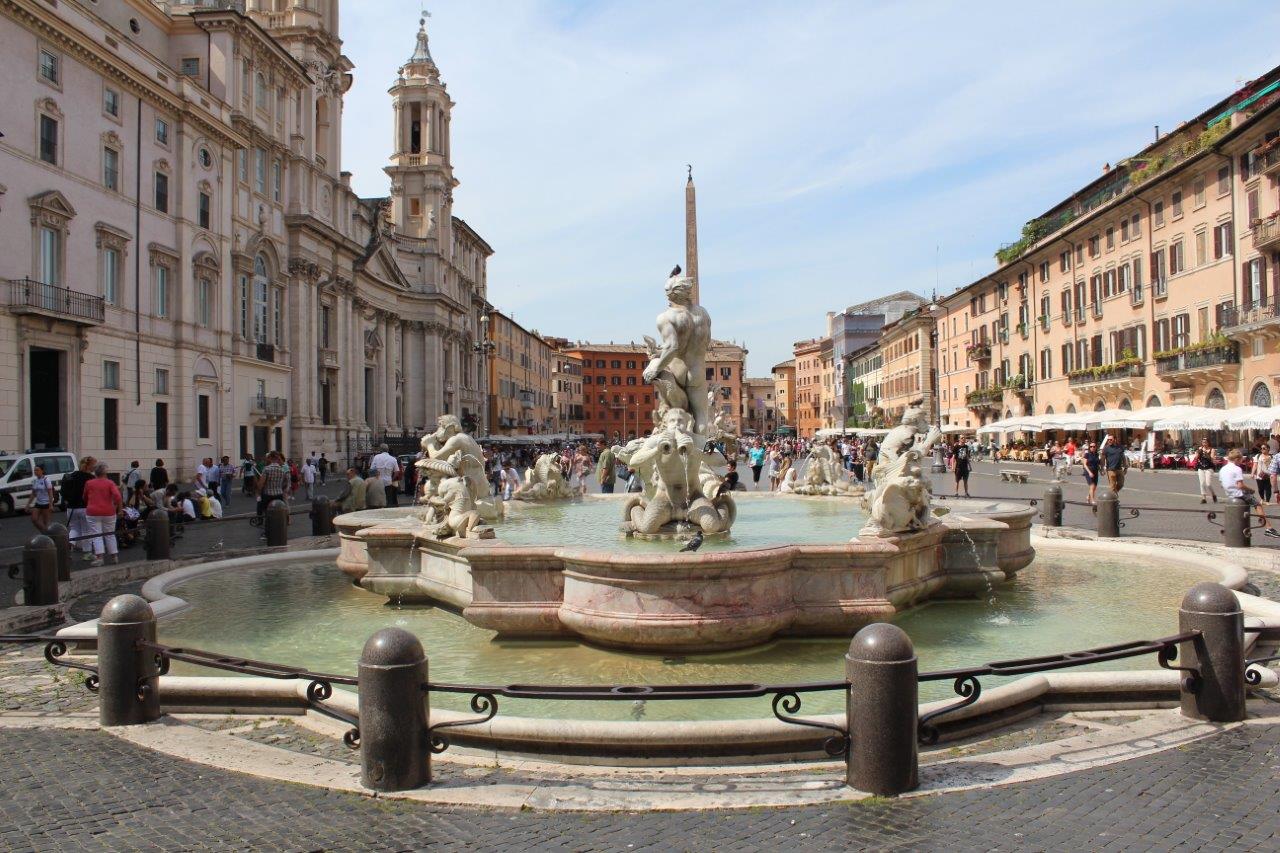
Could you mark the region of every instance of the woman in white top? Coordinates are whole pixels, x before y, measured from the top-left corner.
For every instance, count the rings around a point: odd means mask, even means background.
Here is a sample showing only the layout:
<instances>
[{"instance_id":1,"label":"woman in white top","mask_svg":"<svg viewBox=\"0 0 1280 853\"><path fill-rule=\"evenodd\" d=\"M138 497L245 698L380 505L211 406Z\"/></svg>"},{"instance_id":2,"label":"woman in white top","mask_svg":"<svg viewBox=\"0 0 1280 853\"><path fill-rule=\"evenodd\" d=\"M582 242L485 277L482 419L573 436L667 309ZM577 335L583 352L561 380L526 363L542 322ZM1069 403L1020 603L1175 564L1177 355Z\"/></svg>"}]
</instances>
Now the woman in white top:
<instances>
[{"instance_id":1,"label":"woman in white top","mask_svg":"<svg viewBox=\"0 0 1280 853\"><path fill-rule=\"evenodd\" d=\"M27 507L29 509L32 523L40 533L45 533L51 521L54 496L54 487L41 466L37 465L34 468L34 476L31 486L31 492Z\"/></svg>"}]
</instances>

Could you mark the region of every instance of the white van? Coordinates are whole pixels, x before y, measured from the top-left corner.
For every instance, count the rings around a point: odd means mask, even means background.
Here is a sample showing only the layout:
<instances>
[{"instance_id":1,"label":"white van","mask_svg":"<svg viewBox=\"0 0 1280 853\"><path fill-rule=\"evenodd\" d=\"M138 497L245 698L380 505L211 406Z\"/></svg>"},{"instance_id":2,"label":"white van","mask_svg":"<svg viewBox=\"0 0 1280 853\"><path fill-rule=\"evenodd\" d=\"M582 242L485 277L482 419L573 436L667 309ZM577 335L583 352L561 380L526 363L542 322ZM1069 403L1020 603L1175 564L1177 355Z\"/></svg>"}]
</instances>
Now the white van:
<instances>
[{"instance_id":1,"label":"white van","mask_svg":"<svg viewBox=\"0 0 1280 853\"><path fill-rule=\"evenodd\" d=\"M0 517L10 516L18 509L25 508L30 495L35 466L39 465L56 488L63 476L78 469L74 454L63 451L45 451L25 454L0 454Z\"/></svg>"}]
</instances>

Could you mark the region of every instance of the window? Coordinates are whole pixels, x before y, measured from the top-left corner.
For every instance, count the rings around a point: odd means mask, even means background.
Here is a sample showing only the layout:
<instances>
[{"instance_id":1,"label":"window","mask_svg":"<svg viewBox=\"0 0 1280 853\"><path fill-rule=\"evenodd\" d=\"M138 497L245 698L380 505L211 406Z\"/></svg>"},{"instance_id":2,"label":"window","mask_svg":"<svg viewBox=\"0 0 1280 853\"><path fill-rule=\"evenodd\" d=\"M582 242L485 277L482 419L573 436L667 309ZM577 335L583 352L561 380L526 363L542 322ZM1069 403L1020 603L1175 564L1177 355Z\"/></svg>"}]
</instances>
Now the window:
<instances>
[{"instance_id":1,"label":"window","mask_svg":"<svg viewBox=\"0 0 1280 853\"><path fill-rule=\"evenodd\" d=\"M1042 261L1039 266L1039 280L1042 284L1049 280L1050 269L1050 265L1048 261Z\"/></svg>"},{"instance_id":2,"label":"window","mask_svg":"<svg viewBox=\"0 0 1280 853\"><path fill-rule=\"evenodd\" d=\"M281 200L282 179L281 181L281 165L279 160L274 160L272 166L272 196L275 203Z\"/></svg>"},{"instance_id":3,"label":"window","mask_svg":"<svg viewBox=\"0 0 1280 853\"><path fill-rule=\"evenodd\" d=\"M421 216L421 199L415 197L410 199L410 206L409 215L415 217Z\"/></svg>"},{"instance_id":4,"label":"window","mask_svg":"<svg viewBox=\"0 0 1280 853\"><path fill-rule=\"evenodd\" d=\"M1183 213L1182 204L1182 193L1180 189L1172 193L1171 200L1172 215L1175 219L1181 217Z\"/></svg>"},{"instance_id":5,"label":"window","mask_svg":"<svg viewBox=\"0 0 1280 853\"><path fill-rule=\"evenodd\" d=\"M1259 193L1257 189L1253 189L1247 195L1247 218L1251 227L1258 220L1260 215L1259 200Z\"/></svg>"},{"instance_id":6,"label":"window","mask_svg":"<svg viewBox=\"0 0 1280 853\"><path fill-rule=\"evenodd\" d=\"M1196 232L1194 236L1195 250L1195 262L1197 266L1204 265L1208 261L1207 252L1207 242L1208 236L1206 231L1201 230Z\"/></svg>"},{"instance_id":7,"label":"window","mask_svg":"<svg viewBox=\"0 0 1280 853\"><path fill-rule=\"evenodd\" d=\"M1084 248L1083 244L1075 246L1076 252L1076 265L1083 263L1084 257Z\"/></svg>"},{"instance_id":8,"label":"window","mask_svg":"<svg viewBox=\"0 0 1280 853\"><path fill-rule=\"evenodd\" d=\"M1114 227L1107 227L1105 232L1106 236L1106 246L1108 250L1114 249L1115 245L1115 231Z\"/></svg>"},{"instance_id":9,"label":"window","mask_svg":"<svg viewBox=\"0 0 1280 853\"><path fill-rule=\"evenodd\" d=\"M1089 255L1092 257L1097 257L1100 253L1100 239L1099 235L1093 235L1088 240Z\"/></svg>"},{"instance_id":10,"label":"window","mask_svg":"<svg viewBox=\"0 0 1280 853\"><path fill-rule=\"evenodd\" d=\"M268 327L268 308L269 282L265 260L260 254L255 260L253 284L253 330L251 340L260 343L267 343Z\"/></svg>"},{"instance_id":11,"label":"window","mask_svg":"<svg viewBox=\"0 0 1280 853\"><path fill-rule=\"evenodd\" d=\"M169 392L169 373L168 369L160 368L155 369L155 386L154 393L157 395L167 395Z\"/></svg>"},{"instance_id":12,"label":"window","mask_svg":"<svg viewBox=\"0 0 1280 853\"><path fill-rule=\"evenodd\" d=\"M199 439L208 439L210 436L210 397L204 393L197 395L197 435Z\"/></svg>"},{"instance_id":13,"label":"window","mask_svg":"<svg viewBox=\"0 0 1280 853\"><path fill-rule=\"evenodd\" d=\"M1217 174L1217 185L1216 190L1218 196L1226 195L1230 190L1230 167L1225 165L1219 168Z\"/></svg>"},{"instance_id":14,"label":"window","mask_svg":"<svg viewBox=\"0 0 1280 853\"><path fill-rule=\"evenodd\" d=\"M209 194L201 191L198 195L197 218L198 226L206 229L210 227L210 211L211 199Z\"/></svg>"},{"instance_id":15,"label":"window","mask_svg":"<svg viewBox=\"0 0 1280 853\"><path fill-rule=\"evenodd\" d=\"M213 164L212 154L207 147L201 146L198 151L198 160L202 168L207 169L211 168Z\"/></svg>"},{"instance_id":16,"label":"window","mask_svg":"<svg viewBox=\"0 0 1280 853\"><path fill-rule=\"evenodd\" d=\"M265 151L259 147L254 150L255 164L255 186L258 193L265 194L266 190L266 158Z\"/></svg>"},{"instance_id":17,"label":"window","mask_svg":"<svg viewBox=\"0 0 1280 853\"><path fill-rule=\"evenodd\" d=\"M200 76L201 63L199 58L193 57L187 57L180 60L180 73L184 76L198 79Z\"/></svg>"},{"instance_id":18,"label":"window","mask_svg":"<svg viewBox=\"0 0 1280 853\"><path fill-rule=\"evenodd\" d=\"M1265 264L1262 258L1255 258L1243 263L1243 274L1244 294L1249 306L1256 306L1265 304Z\"/></svg>"},{"instance_id":19,"label":"window","mask_svg":"<svg viewBox=\"0 0 1280 853\"><path fill-rule=\"evenodd\" d=\"M1047 380L1052 378L1052 350L1047 347L1041 350L1039 361L1039 377L1043 380Z\"/></svg>"},{"instance_id":20,"label":"window","mask_svg":"<svg viewBox=\"0 0 1280 853\"><path fill-rule=\"evenodd\" d=\"M1154 227L1161 227L1164 223L1164 205L1163 200L1158 200L1153 205L1153 213Z\"/></svg>"},{"instance_id":21,"label":"window","mask_svg":"<svg viewBox=\"0 0 1280 853\"><path fill-rule=\"evenodd\" d=\"M282 345L284 340L283 329L283 321L284 317L283 304L283 300L284 292L282 288L275 288L273 295L273 324L274 338L273 343L278 346ZM463 365L469 369L469 361L463 359ZM469 380L465 384L469 386Z\"/></svg>"},{"instance_id":22,"label":"window","mask_svg":"<svg viewBox=\"0 0 1280 853\"><path fill-rule=\"evenodd\" d=\"M57 120L49 116L41 114L39 125L39 156L42 161L56 165L58 161L58 132L59 128Z\"/></svg>"},{"instance_id":23,"label":"window","mask_svg":"<svg viewBox=\"0 0 1280 853\"><path fill-rule=\"evenodd\" d=\"M169 268L157 264L154 268L154 298L153 312L158 317L165 318L169 316L170 305L169 300Z\"/></svg>"},{"instance_id":24,"label":"window","mask_svg":"<svg viewBox=\"0 0 1280 853\"><path fill-rule=\"evenodd\" d=\"M155 443L157 450L168 450L168 403L164 402L157 402L155 405Z\"/></svg>"},{"instance_id":25,"label":"window","mask_svg":"<svg viewBox=\"0 0 1280 853\"><path fill-rule=\"evenodd\" d=\"M248 183L248 149L239 149L237 152L238 176L240 181L243 183Z\"/></svg>"},{"instance_id":26,"label":"window","mask_svg":"<svg viewBox=\"0 0 1280 853\"><path fill-rule=\"evenodd\" d=\"M120 379L119 362L112 360L104 360L103 364L102 381L102 388L105 390L120 390Z\"/></svg>"},{"instance_id":27,"label":"window","mask_svg":"<svg viewBox=\"0 0 1280 853\"><path fill-rule=\"evenodd\" d=\"M1128 241L1129 237L1129 221L1127 218L1121 221L1120 232L1120 239L1122 243Z\"/></svg>"},{"instance_id":28,"label":"window","mask_svg":"<svg viewBox=\"0 0 1280 853\"><path fill-rule=\"evenodd\" d=\"M62 259L62 233L56 229L45 226L40 228L39 235L40 251L38 277L41 283L49 285L61 285Z\"/></svg>"},{"instance_id":29,"label":"window","mask_svg":"<svg viewBox=\"0 0 1280 853\"><path fill-rule=\"evenodd\" d=\"M247 275L240 275L239 280L239 319L238 330L241 337L247 340L250 338L250 299L249 295L250 291L249 279Z\"/></svg>"},{"instance_id":30,"label":"window","mask_svg":"<svg viewBox=\"0 0 1280 853\"><path fill-rule=\"evenodd\" d=\"M1205 180L1203 176L1198 176L1193 183L1193 207L1198 208L1202 206L1206 203L1205 185Z\"/></svg>"},{"instance_id":31,"label":"window","mask_svg":"<svg viewBox=\"0 0 1280 853\"><path fill-rule=\"evenodd\" d=\"M106 146L103 150L103 187L116 192L119 188L119 153L114 149Z\"/></svg>"},{"instance_id":32,"label":"window","mask_svg":"<svg viewBox=\"0 0 1280 853\"><path fill-rule=\"evenodd\" d=\"M60 85L60 57L51 51L42 48L39 52L39 78L55 86Z\"/></svg>"},{"instance_id":33,"label":"window","mask_svg":"<svg viewBox=\"0 0 1280 853\"><path fill-rule=\"evenodd\" d=\"M1215 227L1213 232L1214 236L1214 258L1219 259L1233 254L1232 247L1232 232L1233 230L1231 222L1226 222Z\"/></svg>"},{"instance_id":34,"label":"window","mask_svg":"<svg viewBox=\"0 0 1280 853\"><path fill-rule=\"evenodd\" d=\"M1158 353L1172 349L1169 319L1160 319L1153 322L1152 329L1152 342L1153 350Z\"/></svg>"},{"instance_id":35,"label":"window","mask_svg":"<svg viewBox=\"0 0 1280 853\"><path fill-rule=\"evenodd\" d=\"M1074 354L1074 349L1072 343L1065 343L1061 345L1061 368L1064 374L1069 373L1076 368Z\"/></svg>"},{"instance_id":36,"label":"window","mask_svg":"<svg viewBox=\"0 0 1280 853\"><path fill-rule=\"evenodd\" d=\"M113 398L103 398L103 445L105 450L119 450L118 413L119 400Z\"/></svg>"},{"instance_id":37,"label":"window","mask_svg":"<svg viewBox=\"0 0 1280 853\"><path fill-rule=\"evenodd\" d=\"M330 348L331 307L322 305L320 313L320 327L319 331L320 345L323 348Z\"/></svg>"},{"instance_id":38,"label":"window","mask_svg":"<svg viewBox=\"0 0 1280 853\"><path fill-rule=\"evenodd\" d=\"M155 122L155 141L162 146L168 146L169 138L169 126L167 120L158 117Z\"/></svg>"},{"instance_id":39,"label":"window","mask_svg":"<svg viewBox=\"0 0 1280 853\"><path fill-rule=\"evenodd\" d=\"M168 182L168 176L164 173L160 172L156 172L154 176L154 205L157 211L164 213L168 212L169 205Z\"/></svg>"},{"instance_id":40,"label":"window","mask_svg":"<svg viewBox=\"0 0 1280 853\"><path fill-rule=\"evenodd\" d=\"M1186 313L1176 315L1172 319L1172 345L1175 349L1187 346L1190 342L1190 315Z\"/></svg>"},{"instance_id":41,"label":"window","mask_svg":"<svg viewBox=\"0 0 1280 853\"><path fill-rule=\"evenodd\" d=\"M1139 213L1134 213L1131 218L1131 233L1134 238L1141 236L1141 222Z\"/></svg>"},{"instance_id":42,"label":"window","mask_svg":"<svg viewBox=\"0 0 1280 853\"><path fill-rule=\"evenodd\" d=\"M1159 249L1151 254L1150 264L1151 270L1151 279L1153 290L1153 295L1158 296L1164 296L1166 293L1166 284L1165 249Z\"/></svg>"},{"instance_id":43,"label":"window","mask_svg":"<svg viewBox=\"0 0 1280 853\"><path fill-rule=\"evenodd\" d=\"M265 76L260 72L254 76L254 99L256 108L262 110L267 110L267 92Z\"/></svg>"},{"instance_id":44,"label":"window","mask_svg":"<svg viewBox=\"0 0 1280 853\"><path fill-rule=\"evenodd\" d=\"M1170 245L1169 250L1169 272L1170 276L1179 274L1185 270L1184 244L1182 240L1178 240Z\"/></svg>"},{"instance_id":45,"label":"window","mask_svg":"<svg viewBox=\"0 0 1280 853\"><path fill-rule=\"evenodd\" d=\"M1060 272L1068 272L1071 268L1071 258L1070 251L1067 250L1060 253L1059 264Z\"/></svg>"},{"instance_id":46,"label":"window","mask_svg":"<svg viewBox=\"0 0 1280 853\"><path fill-rule=\"evenodd\" d=\"M120 94L116 90L109 88L104 88L103 95L103 111L108 115L115 118L119 118L120 110Z\"/></svg>"},{"instance_id":47,"label":"window","mask_svg":"<svg viewBox=\"0 0 1280 853\"><path fill-rule=\"evenodd\" d=\"M120 252L117 248L103 248L102 261L102 295L106 303L112 305L119 305Z\"/></svg>"},{"instance_id":48,"label":"window","mask_svg":"<svg viewBox=\"0 0 1280 853\"><path fill-rule=\"evenodd\" d=\"M197 280L197 322L203 327L208 328L212 326L213 300L213 286L210 279L202 277Z\"/></svg>"}]
</instances>

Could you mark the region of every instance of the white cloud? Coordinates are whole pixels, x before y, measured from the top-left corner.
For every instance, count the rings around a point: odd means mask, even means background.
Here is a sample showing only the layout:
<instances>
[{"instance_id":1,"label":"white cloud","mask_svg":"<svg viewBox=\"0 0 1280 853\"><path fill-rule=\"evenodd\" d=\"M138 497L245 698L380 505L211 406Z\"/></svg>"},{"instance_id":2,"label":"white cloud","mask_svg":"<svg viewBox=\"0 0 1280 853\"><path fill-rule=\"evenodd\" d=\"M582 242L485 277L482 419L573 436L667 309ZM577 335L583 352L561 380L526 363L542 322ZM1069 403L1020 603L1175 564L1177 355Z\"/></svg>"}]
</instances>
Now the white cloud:
<instances>
[{"instance_id":1,"label":"white cloud","mask_svg":"<svg viewBox=\"0 0 1280 853\"><path fill-rule=\"evenodd\" d=\"M703 294L720 336L747 340L756 374L788 355L790 342L820 333L825 312L902 287L946 292L990 270L995 247L1014 238L1022 224L1094 176L1101 165L1142 147L1156 123L1172 128L1275 61L1263 39L1233 44L1231 51L1186 49L1192 19L1211 29L1246 15L1260 34L1280 15L1255 3L1166 3L1156 15L1145 6L1092 2L1031 14L1028 4L629 2L478 0L435 7L429 25L432 52L455 101L452 143L459 186L455 211L481 232L497 251L490 268L490 299L529 326L570 337L629 340L651 332L649 318L660 310L662 276L683 257L683 164L693 162L698 183ZM417 8L384 0L344 4L343 36L357 76L344 111L344 163L361 195L384 195L391 139L389 95L397 66L412 52Z\"/></svg>"}]
</instances>

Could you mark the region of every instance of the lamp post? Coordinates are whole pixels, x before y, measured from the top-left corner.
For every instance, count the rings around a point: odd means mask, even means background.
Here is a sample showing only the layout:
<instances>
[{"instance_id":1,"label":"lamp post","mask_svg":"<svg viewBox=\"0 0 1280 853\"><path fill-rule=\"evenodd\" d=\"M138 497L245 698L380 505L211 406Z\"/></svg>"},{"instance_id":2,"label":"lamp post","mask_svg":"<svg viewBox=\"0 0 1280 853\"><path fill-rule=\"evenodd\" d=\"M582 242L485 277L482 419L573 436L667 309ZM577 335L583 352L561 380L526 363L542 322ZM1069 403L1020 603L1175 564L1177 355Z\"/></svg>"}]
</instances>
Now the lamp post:
<instances>
[{"instance_id":1,"label":"lamp post","mask_svg":"<svg viewBox=\"0 0 1280 853\"><path fill-rule=\"evenodd\" d=\"M930 358L931 387L932 401L935 409L936 421L941 429L940 393L938 386L940 377L937 368L938 361L937 354L938 332L935 324L934 328L930 332ZM931 467L931 473L940 473L945 474L947 470L943 448L940 441L933 447L933 461Z\"/></svg>"},{"instance_id":2,"label":"lamp post","mask_svg":"<svg viewBox=\"0 0 1280 853\"><path fill-rule=\"evenodd\" d=\"M472 344L472 351L480 357L480 366L484 379L482 387L481 424L480 432L482 436L488 435L489 413L489 385L487 367L487 360L496 348L494 342L489 339L488 332L490 319L487 312L480 317L480 339Z\"/></svg>"}]
</instances>

